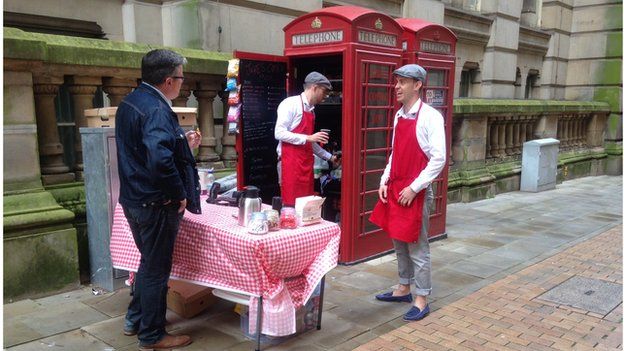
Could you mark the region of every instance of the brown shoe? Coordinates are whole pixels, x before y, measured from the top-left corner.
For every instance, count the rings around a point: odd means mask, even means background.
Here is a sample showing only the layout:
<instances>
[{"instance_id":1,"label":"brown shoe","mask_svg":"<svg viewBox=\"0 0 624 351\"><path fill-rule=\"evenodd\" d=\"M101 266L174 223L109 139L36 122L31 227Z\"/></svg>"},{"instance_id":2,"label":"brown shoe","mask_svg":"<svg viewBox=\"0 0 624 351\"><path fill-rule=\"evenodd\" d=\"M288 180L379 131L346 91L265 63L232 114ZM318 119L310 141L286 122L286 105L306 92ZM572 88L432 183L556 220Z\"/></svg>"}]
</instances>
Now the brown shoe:
<instances>
[{"instance_id":1,"label":"brown shoe","mask_svg":"<svg viewBox=\"0 0 624 351\"><path fill-rule=\"evenodd\" d=\"M147 345L143 346L139 345L139 350L144 351L169 350L189 345L192 341L189 335L174 335L166 334L160 341L156 343L151 345Z\"/></svg>"}]
</instances>

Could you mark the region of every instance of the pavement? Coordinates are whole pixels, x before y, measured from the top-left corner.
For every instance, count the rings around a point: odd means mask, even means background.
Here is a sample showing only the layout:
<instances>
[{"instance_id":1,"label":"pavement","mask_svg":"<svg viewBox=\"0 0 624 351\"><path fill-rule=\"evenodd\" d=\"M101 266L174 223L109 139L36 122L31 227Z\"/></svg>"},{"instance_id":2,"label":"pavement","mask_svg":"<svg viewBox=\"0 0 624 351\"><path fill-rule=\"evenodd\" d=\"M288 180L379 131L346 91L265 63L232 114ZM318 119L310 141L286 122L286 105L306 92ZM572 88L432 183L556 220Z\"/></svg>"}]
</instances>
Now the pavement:
<instances>
[{"instance_id":1,"label":"pavement","mask_svg":"<svg viewBox=\"0 0 624 351\"><path fill-rule=\"evenodd\" d=\"M388 290L396 284L396 260L393 254L353 266L338 266L327 275L322 328L288 338L277 345L266 347L270 350L588 350L622 350L622 176L597 176L577 179L558 184L556 189L539 193L510 192L479 202L448 205L447 238L431 243L433 278L433 290L430 300L431 314L420 322L404 322L401 317L409 308L409 304L376 302L374 295ZM90 286L40 299L28 299L4 305L3 343L5 350L17 351L30 350L137 350L137 339L122 335L123 317L130 298L128 288L94 297ZM254 342L245 338L233 303L221 300L193 319L184 319L169 310L169 332L190 334L195 342L180 350L254 350Z\"/></svg>"}]
</instances>

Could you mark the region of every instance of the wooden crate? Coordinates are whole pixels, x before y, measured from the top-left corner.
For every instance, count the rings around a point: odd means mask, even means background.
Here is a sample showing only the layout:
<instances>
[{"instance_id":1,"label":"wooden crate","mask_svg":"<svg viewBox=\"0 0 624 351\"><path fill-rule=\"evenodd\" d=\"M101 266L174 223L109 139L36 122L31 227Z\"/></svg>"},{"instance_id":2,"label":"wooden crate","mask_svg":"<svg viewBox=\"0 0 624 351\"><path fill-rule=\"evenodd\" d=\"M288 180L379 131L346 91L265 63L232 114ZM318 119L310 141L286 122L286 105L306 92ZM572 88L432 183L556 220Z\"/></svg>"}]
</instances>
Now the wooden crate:
<instances>
[{"instance_id":1,"label":"wooden crate","mask_svg":"<svg viewBox=\"0 0 624 351\"><path fill-rule=\"evenodd\" d=\"M169 288L167 296L167 306L168 308L184 318L192 318L205 310L216 302L216 298L212 293L212 288L181 281L174 280L170 280L168 284Z\"/></svg>"},{"instance_id":2,"label":"wooden crate","mask_svg":"<svg viewBox=\"0 0 624 351\"><path fill-rule=\"evenodd\" d=\"M115 116L117 107L106 107L104 108L97 108L84 110L84 114L87 120L87 126L92 128L109 127L115 127ZM197 108L193 107L172 107L172 109L177 115L180 126L186 129L189 129L197 127Z\"/></svg>"}]
</instances>

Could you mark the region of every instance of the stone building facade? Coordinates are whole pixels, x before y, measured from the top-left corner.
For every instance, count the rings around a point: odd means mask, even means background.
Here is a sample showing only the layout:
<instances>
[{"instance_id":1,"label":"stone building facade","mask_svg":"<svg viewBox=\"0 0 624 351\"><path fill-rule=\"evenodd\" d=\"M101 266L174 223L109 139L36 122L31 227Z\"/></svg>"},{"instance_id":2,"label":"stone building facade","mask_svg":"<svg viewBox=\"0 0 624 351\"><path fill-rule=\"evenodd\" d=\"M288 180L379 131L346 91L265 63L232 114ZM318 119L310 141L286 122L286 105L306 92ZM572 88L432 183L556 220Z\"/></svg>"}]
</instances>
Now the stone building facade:
<instances>
[{"instance_id":1,"label":"stone building facade","mask_svg":"<svg viewBox=\"0 0 624 351\"><path fill-rule=\"evenodd\" d=\"M84 184L78 129L86 124L82 111L91 107L114 106L138 84L140 56L153 47L174 47L189 59L188 77L180 97L173 104L199 107L199 123L204 136L198 158L200 162L231 166L236 160L233 137L222 133L223 110L222 79L233 50L282 55L284 47L283 27L299 15L328 6L353 5L370 8L397 18L420 18L449 27L458 36L454 95L455 99L449 197L449 201L472 201L519 188L522 142L543 137L555 137L562 141L558 164L560 181L579 176L622 173L622 0L614 0L138 0L4 0L4 259L5 299L61 289L78 284L80 270L83 282L89 280Z\"/></svg>"}]
</instances>

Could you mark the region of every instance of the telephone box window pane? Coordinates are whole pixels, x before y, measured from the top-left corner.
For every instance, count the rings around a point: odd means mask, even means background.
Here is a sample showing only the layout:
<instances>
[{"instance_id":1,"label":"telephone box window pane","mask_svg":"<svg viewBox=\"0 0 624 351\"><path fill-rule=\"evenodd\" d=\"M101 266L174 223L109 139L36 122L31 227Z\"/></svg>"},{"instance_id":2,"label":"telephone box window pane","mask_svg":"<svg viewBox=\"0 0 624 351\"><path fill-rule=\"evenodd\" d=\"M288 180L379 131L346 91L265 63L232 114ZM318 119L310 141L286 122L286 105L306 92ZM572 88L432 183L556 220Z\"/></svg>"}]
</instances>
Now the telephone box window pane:
<instances>
[{"instance_id":1,"label":"telephone box window pane","mask_svg":"<svg viewBox=\"0 0 624 351\"><path fill-rule=\"evenodd\" d=\"M381 170L385 169L387 162L386 156L386 152L384 150L383 152L367 153L362 159L365 163L365 165L362 165L361 169L365 169L366 171Z\"/></svg>"},{"instance_id":2,"label":"telephone box window pane","mask_svg":"<svg viewBox=\"0 0 624 351\"><path fill-rule=\"evenodd\" d=\"M367 109L367 115L366 128L383 127L389 127L387 115L388 115L388 110L384 109Z\"/></svg>"},{"instance_id":3,"label":"telephone box window pane","mask_svg":"<svg viewBox=\"0 0 624 351\"><path fill-rule=\"evenodd\" d=\"M365 212L372 211L377 203L379 197L377 192L372 192L364 195L364 199L363 210L362 212Z\"/></svg>"},{"instance_id":4,"label":"telephone box window pane","mask_svg":"<svg viewBox=\"0 0 624 351\"><path fill-rule=\"evenodd\" d=\"M375 194L378 189L380 184L380 181L382 173L382 172L374 172L366 174L362 175L364 188L363 191L375 191Z\"/></svg>"},{"instance_id":5,"label":"telephone box window pane","mask_svg":"<svg viewBox=\"0 0 624 351\"><path fill-rule=\"evenodd\" d=\"M388 87L382 87L372 86L367 88L368 92L367 106L390 106L390 96Z\"/></svg>"},{"instance_id":6,"label":"telephone box window pane","mask_svg":"<svg viewBox=\"0 0 624 351\"><path fill-rule=\"evenodd\" d=\"M445 81L446 83L446 70L442 70L430 69L427 73L427 86L446 86Z\"/></svg>"},{"instance_id":7,"label":"telephone box window pane","mask_svg":"<svg viewBox=\"0 0 624 351\"><path fill-rule=\"evenodd\" d=\"M429 88L431 89L426 89L425 94L426 102L432 106L442 106L446 105L446 91L447 90L443 89Z\"/></svg>"},{"instance_id":8,"label":"telephone box window pane","mask_svg":"<svg viewBox=\"0 0 624 351\"><path fill-rule=\"evenodd\" d=\"M375 64L371 63L369 66L369 72L368 79L367 83L386 84L389 82L390 74L390 66L382 64Z\"/></svg>"},{"instance_id":9,"label":"telephone box window pane","mask_svg":"<svg viewBox=\"0 0 624 351\"><path fill-rule=\"evenodd\" d=\"M380 228L376 225L372 223L368 220L369 216L370 215L365 215L361 217L362 223L363 233L369 233L371 232L380 230Z\"/></svg>"},{"instance_id":10,"label":"telephone box window pane","mask_svg":"<svg viewBox=\"0 0 624 351\"><path fill-rule=\"evenodd\" d=\"M387 141L388 139L388 131L366 131L366 149L384 148L388 147Z\"/></svg>"}]
</instances>

